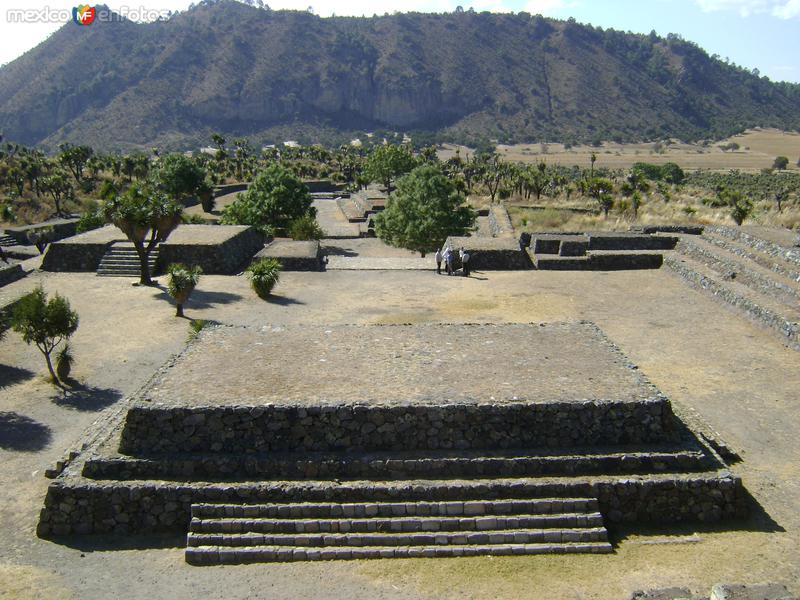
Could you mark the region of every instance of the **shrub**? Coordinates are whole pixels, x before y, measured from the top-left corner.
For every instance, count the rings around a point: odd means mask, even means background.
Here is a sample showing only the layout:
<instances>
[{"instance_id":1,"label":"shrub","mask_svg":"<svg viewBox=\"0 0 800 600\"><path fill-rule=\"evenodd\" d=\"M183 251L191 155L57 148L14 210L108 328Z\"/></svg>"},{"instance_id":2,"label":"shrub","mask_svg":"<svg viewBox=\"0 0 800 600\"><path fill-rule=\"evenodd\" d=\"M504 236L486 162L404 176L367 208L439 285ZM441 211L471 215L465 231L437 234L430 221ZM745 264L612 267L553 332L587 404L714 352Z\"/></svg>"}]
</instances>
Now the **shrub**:
<instances>
[{"instance_id":1,"label":"shrub","mask_svg":"<svg viewBox=\"0 0 800 600\"><path fill-rule=\"evenodd\" d=\"M13 329L22 335L23 340L28 344L33 343L43 354L53 382L57 383L58 379L52 365L51 354L61 341L67 340L77 330L79 319L77 313L71 310L69 302L64 298L57 294L49 301L42 287L38 287L19 301L12 312L11 323Z\"/></svg>"},{"instance_id":2,"label":"shrub","mask_svg":"<svg viewBox=\"0 0 800 600\"><path fill-rule=\"evenodd\" d=\"M789 159L785 156L779 156L775 158L773 165L773 169L779 170L783 170L787 168L789 164Z\"/></svg>"},{"instance_id":3,"label":"shrub","mask_svg":"<svg viewBox=\"0 0 800 600\"><path fill-rule=\"evenodd\" d=\"M303 241L314 240L318 240L324 237L324 233L314 217L310 215L306 215L293 221L290 226L289 231L290 235L293 240L299 240Z\"/></svg>"},{"instance_id":4,"label":"shrub","mask_svg":"<svg viewBox=\"0 0 800 600\"><path fill-rule=\"evenodd\" d=\"M76 226L76 232L81 233L103 227L107 222L102 210L97 209L86 212L82 214Z\"/></svg>"},{"instance_id":5,"label":"shrub","mask_svg":"<svg viewBox=\"0 0 800 600\"><path fill-rule=\"evenodd\" d=\"M184 224L199 224L203 225L208 223L201 215L195 214L191 214L183 213L181 217L181 222Z\"/></svg>"},{"instance_id":6,"label":"shrub","mask_svg":"<svg viewBox=\"0 0 800 600\"><path fill-rule=\"evenodd\" d=\"M167 268L168 278L167 286L169 294L175 299L176 305L176 317L183 317L183 306L198 283L202 270L199 266L188 267L180 263L173 263Z\"/></svg>"},{"instance_id":7,"label":"shrub","mask_svg":"<svg viewBox=\"0 0 800 600\"><path fill-rule=\"evenodd\" d=\"M273 288L278 283L282 267L279 261L273 258L264 258L254 262L245 270L253 289L260 298L267 299Z\"/></svg>"}]
</instances>

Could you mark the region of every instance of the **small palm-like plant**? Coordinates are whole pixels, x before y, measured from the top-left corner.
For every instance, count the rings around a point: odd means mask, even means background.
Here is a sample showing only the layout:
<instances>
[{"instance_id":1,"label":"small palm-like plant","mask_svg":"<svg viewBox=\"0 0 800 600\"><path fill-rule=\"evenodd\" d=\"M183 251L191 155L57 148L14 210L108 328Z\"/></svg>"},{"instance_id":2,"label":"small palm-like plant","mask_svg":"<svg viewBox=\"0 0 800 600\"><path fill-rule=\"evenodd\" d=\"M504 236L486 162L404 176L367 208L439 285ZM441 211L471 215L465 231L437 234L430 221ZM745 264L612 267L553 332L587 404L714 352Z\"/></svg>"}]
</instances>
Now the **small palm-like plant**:
<instances>
[{"instance_id":1,"label":"small palm-like plant","mask_svg":"<svg viewBox=\"0 0 800 600\"><path fill-rule=\"evenodd\" d=\"M250 280L252 288L260 298L266 299L278 281L282 267L279 261L273 258L263 258L252 263L246 270L247 276Z\"/></svg>"},{"instance_id":2,"label":"small palm-like plant","mask_svg":"<svg viewBox=\"0 0 800 600\"><path fill-rule=\"evenodd\" d=\"M168 292L172 296L176 303L176 317L184 317L183 306L185 304L198 283L202 270L199 266L188 267L180 263L174 263L169 266L167 270L169 277L167 284Z\"/></svg>"},{"instance_id":3,"label":"small palm-like plant","mask_svg":"<svg viewBox=\"0 0 800 600\"><path fill-rule=\"evenodd\" d=\"M67 342L56 355L56 373L60 381L65 382L69 377L74 360L74 356L68 343Z\"/></svg>"}]
</instances>

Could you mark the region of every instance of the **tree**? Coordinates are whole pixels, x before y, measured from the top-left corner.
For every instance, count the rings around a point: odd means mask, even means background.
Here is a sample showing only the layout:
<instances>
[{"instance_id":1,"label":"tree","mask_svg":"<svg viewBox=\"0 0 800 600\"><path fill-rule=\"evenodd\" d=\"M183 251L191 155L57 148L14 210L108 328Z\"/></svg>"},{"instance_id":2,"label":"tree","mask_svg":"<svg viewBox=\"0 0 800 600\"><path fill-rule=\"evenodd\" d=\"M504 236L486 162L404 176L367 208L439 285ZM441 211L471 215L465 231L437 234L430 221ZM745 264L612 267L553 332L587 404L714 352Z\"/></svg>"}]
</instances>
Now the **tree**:
<instances>
[{"instance_id":1,"label":"tree","mask_svg":"<svg viewBox=\"0 0 800 600\"><path fill-rule=\"evenodd\" d=\"M235 201L224 210L221 222L228 224L252 225L266 234L276 231L285 231L292 221L307 215L313 215L312 204L313 200L306 185L288 169L280 164L273 163L257 175L247 191L238 195Z\"/></svg>"},{"instance_id":2,"label":"tree","mask_svg":"<svg viewBox=\"0 0 800 600\"><path fill-rule=\"evenodd\" d=\"M57 217L64 214L63 209L63 205L65 201L74 197L74 190L67 174L63 171L55 171L55 172L41 179L39 185L40 189L51 196L53 200Z\"/></svg>"},{"instance_id":3,"label":"tree","mask_svg":"<svg viewBox=\"0 0 800 600\"><path fill-rule=\"evenodd\" d=\"M93 149L88 146L73 146L67 142L59 146L61 152L58 157L59 162L70 170L74 177L79 184L83 178L83 170L87 163L94 153Z\"/></svg>"},{"instance_id":4,"label":"tree","mask_svg":"<svg viewBox=\"0 0 800 600\"><path fill-rule=\"evenodd\" d=\"M178 200L196 193L205 180L206 171L193 160L181 154L169 154L160 160L157 175L159 186L170 196Z\"/></svg>"},{"instance_id":5,"label":"tree","mask_svg":"<svg viewBox=\"0 0 800 600\"><path fill-rule=\"evenodd\" d=\"M442 246L447 237L451 235L465 235L472 227L476 218L474 211L464 204L465 199L452 181L445 176L437 166L425 165L416 168L398 181L396 191L389 201L386 209L375 217L376 234L388 244L420 252L421 256Z\"/></svg>"},{"instance_id":6,"label":"tree","mask_svg":"<svg viewBox=\"0 0 800 600\"><path fill-rule=\"evenodd\" d=\"M53 382L57 383L58 379L52 365L51 354L61 341L67 340L77 329L79 321L77 313L71 309L69 302L57 293L52 299L48 299L42 287L38 287L19 301L12 312L11 323L13 329L22 335L23 340L28 344L34 343L45 357L47 367Z\"/></svg>"},{"instance_id":7,"label":"tree","mask_svg":"<svg viewBox=\"0 0 800 600\"><path fill-rule=\"evenodd\" d=\"M773 169L779 170L783 170L787 168L789 164L789 159L785 156L779 156L775 158L773 165Z\"/></svg>"},{"instance_id":8,"label":"tree","mask_svg":"<svg viewBox=\"0 0 800 600\"><path fill-rule=\"evenodd\" d=\"M199 266L188 267L180 263L174 263L169 266L167 270L169 277L167 283L168 292L172 296L176 303L176 317L184 317L183 306L185 304L198 283L202 270Z\"/></svg>"},{"instance_id":9,"label":"tree","mask_svg":"<svg viewBox=\"0 0 800 600\"><path fill-rule=\"evenodd\" d=\"M641 206L642 202L642 193L638 191L634 191L631 197L631 207L633 211L634 215L634 220L638 218L638 212Z\"/></svg>"},{"instance_id":10,"label":"tree","mask_svg":"<svg viewBox=\"0 0 800 600\"><path fill-rule=\"evenodd\" d=\"M324 233L314 217L310 215L306 215L295 220L291 224L289 230L290 237L294 240L306 241L311 240L318 240L324 237Z\"/></svg>"},{"instance_id":11,"label":"tree","mask_svg":"<svg viewBox=\"0 0 800 600\"><path fill-rule=\"evenodd\" d=\"M779 213L782 212L782 203L787 199L788 195L788 191L786 189L782 189L775 192L774 196L777 206L777 210Z\"/></svg>"},{"instance_id":12,"label":"tree","mask_svg":"<svg viewBox=\"0 0 800 600\"><path fill-rule=\"evenodd\" d=\"M119 228L134 245L140 260L140 285L152 285L148 262L150 254L157 244L166 240L173 230L181 223L182 206L166 196L163 192L145 184L134 184L124 194L118 195L105 203L103 208L107 219Z\"/></svg>"},{"instance_id":13,"label":"tree","mask_svg":"<svg viewBox=\"0 0 800 600\"><path fill-rule=\"evenodd\" d=\"M592 152L590 156L591 169L590 172L590 179L594 179L594 166L597 159L597 156L595 152Z\"/></svg>"},{"instance_id":14,"label":"tree","mask_svg":"<svg viewBox=\"0 0 800 600\"><path fill-rule=\"evenodd\" d=\"M407 148L392 144L377 146L366 159L365 168L365 174L370 181L382 183L388 192L392 191L391 184L396 178L411 171L416 164L416 160Z\"/></svg>"},{"instance_id":15,"label":"tree","mask_svg":"<svg viewBox=\"0 0 800 600\"><path fill-rule=\"evenodd\" d=\"M605 178L593 178L588 185L588 195L596 200L604 214L606 219L610 210L613 206L613 182Z\"/></svg>"},{"instance_id":16,"label":"tree","mask_svg":"<svg viewBox=\"0 0 800 600\"><path fill-rule=\"evenodd\" d=\"M737 190L726 190L719 194L731 208L730 214L737 226L741 226L746 219L752 214L754 207L752 202L749 198L745 197L743 193Z\"/></svg>"}]
</instances>

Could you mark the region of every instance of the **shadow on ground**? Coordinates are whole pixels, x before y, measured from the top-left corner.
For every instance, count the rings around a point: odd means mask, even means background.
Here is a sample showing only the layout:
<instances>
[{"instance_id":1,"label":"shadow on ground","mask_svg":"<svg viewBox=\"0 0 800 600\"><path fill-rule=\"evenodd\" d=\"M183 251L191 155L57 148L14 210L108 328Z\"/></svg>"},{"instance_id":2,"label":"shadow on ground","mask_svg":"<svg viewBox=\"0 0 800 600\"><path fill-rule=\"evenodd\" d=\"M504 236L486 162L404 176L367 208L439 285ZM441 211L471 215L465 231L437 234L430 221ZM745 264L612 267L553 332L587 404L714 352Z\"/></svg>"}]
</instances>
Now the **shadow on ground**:
<instances>
[{"instance_id":1,"label":"shadow on ground","mask_svg":"<svg viewBox=\"0 0 800 600\"><path fill-rule=\"evenodd\" d=\"M787 531L769 515L763 507L745 488L744 491L750 515L745 519L737 519L725 521L721 523L698 523L658 524L649 525L645 524L634 524L630 525L607 523L611 543L616 547L622 542L634 536L651 536L658 539L651 543L691 543L696 534L736 531L771 533L779 533Z\"/></svg>"},{"instance_id":2,"label":"shadow on ground","mask_svg":"<svg viewBox=\"0 0 800 600\"><path fill-rule=\"evenodd\" d=\"M136 550L182 548L186 548L186 533L173 533L172 534L134 535L126 536L110 535L60 536L47 536L48 541L84 552L125 550Z\"/></svg>"},{"instance_id":3,"label":"shadow on ground","mask_svg":"<svg viewBox=\"0 0 800 600\"><path fill-rule=\"evenodd\" d=\"M35 374L31 370L0 364L0 389L16 384L29 379L33 378Z\"/></svg>"},{"instance_id":4,"label":"shadow on ground","mask_svg":"<svg viewBox=\"0 0 800 600\"><path fill-rule=\"evenodd\" d=\"M297 305L304 305L305 303L301 301L291 298L271 294L267 300L270 304L274 304L282 306Z\"/></svg>"},{"instance_id":5,"label":"shadow on ground","mask_svg":"<svg viewBox=\"0 0 800 600\"><path fill-rule=\"evenodd\" d=\"M49 445L52 435L51 429L46 425L15 412L0 412L0 449L16 451L38 451Z\"/></svg>"},{"instance_id":6,"label":"shadow on ground","mask_svg":"<svg viewBox=\"0 0 800 600\"><path fill-rule=\"evenodd\" d=\"M62 388L61 393L51 398L54 403L59 406L82 411L96 411L101 410L113 404L122 398L122 394L119 390L108 388L101 388L83 385L70 379L70 387Z\"/></svg>"},{"instance_id":7,"label":"shadow on ground","mask_svg":"<svg viewBox=\"0 0 800 600\"><path fill-rule=\"evenodd\" d=\"M242 300L243 296L234 293L205 291L196 289L191 295L188 301L183 307L187 309L201 309L212 308L217 305L227 305ZM167 291L164 286L159 285L156 287L162 291L155 298L168 302L174 306L174 300Z\"/></svg>"},{"instance_id":8,"label":"shadow on ground","mask_svg":"<svg viewBox=\"0 0 800 600\"><path fill-rule=\"evenodd\" d=\"M348 257L354 257L359 256L359 253L350 249L338 246L325 244L324 249L325 255L330 255Z\"/></svg>"}]
</instances>

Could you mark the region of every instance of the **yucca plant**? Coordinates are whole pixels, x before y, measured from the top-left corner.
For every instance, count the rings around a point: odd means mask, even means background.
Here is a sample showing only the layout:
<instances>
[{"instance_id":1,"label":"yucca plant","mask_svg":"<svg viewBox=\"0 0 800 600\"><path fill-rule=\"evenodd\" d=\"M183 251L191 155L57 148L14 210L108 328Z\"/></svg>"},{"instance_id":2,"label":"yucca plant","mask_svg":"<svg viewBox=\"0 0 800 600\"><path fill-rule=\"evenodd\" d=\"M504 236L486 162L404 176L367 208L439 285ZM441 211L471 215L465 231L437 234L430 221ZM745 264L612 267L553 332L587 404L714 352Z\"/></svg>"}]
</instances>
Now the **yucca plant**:
<instances>
[{"instance_id":1,"label":"yucca plant","mask_svg":"<svg viewBox=\"0 0 800 600\"><path fill-rule=\"evenodd\" d=\"M250 280L251 286L258 296L263 299L267 299L271 291L278 282L282 267L279 261L273 258L263 258L252 263L246 270L247 276Z\"/></svg>"},{"instance_id":2,"label":"yucca plant","mask_svg":"<svg viewBox=\"0 0 800 600\"><path fill-rule=\"evenodd\" d=\"M195 288L199 280L202 270L199 266L189 267L180 263L174 263L168 266L167 272L169 276L167 284L169 294L172 296L176 303L176 317L184 317L183 306L188 300L192 292Z\"/></svg>"},{"instance_id":3,"label":"yucca plant","mask_svg":"<svg viewBox=\"0 0 800 600\"><path fill-rule=\"evenodd\" d=\"M56 373L60 381L66 382L69 377L74 360L74 356L68 343L67 342L56 355Z\"/></svg>"}]
</instances>

